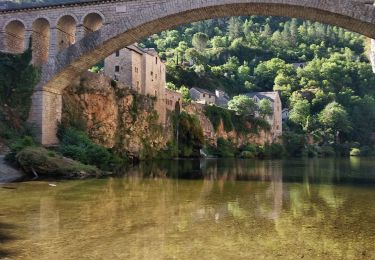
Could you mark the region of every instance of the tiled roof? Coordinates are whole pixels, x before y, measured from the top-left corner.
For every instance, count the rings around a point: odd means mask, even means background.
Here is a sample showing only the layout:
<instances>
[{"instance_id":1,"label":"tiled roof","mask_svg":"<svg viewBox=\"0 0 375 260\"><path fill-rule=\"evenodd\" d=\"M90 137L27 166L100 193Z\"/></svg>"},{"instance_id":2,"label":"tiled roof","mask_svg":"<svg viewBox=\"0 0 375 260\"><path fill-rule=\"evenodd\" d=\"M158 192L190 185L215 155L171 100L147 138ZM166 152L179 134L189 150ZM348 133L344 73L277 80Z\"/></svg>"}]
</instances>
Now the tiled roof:
<instances>
[{"instance_id":1,"label":"tiled roof","mask_svg":"<svg viewBox=\"0 0 375 260\"><path fill-rule=\"evenodd\" d=\"M191 89L194 89L202 93L203 93L215 96L215 93L212 92L207 90L196 87L195 87Z\"/></svg>"},{"instance_id":2,"label":"tiled roof","mask_svg":"<svg viewBox=\"0 0 375 260\"><path fill-rule=\"evenodd\" d=\"M265 99L265 98L273 102L274 102L277 96L278 96L278 92L253 92L249 93L244 94L249 97L255 97L255 96L259 99Z\"/></svg>"}]
</instances>

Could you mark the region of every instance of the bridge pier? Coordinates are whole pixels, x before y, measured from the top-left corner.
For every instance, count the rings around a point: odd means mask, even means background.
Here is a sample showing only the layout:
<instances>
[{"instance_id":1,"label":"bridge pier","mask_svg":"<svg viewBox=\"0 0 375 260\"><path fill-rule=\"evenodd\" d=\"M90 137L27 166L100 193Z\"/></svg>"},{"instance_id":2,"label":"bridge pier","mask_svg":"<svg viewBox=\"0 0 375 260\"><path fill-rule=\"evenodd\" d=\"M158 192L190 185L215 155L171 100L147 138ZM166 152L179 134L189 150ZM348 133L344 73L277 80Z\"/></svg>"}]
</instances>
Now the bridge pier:
<instances>
[{"instance_id":1,"label":"bridge pier","mask_svg":"<svg viewBox=\"0 0 375 260\"><path fill-rule=\"evenodd\" d=\"M372 67L373 72L375 73L375 40L373 39L371 39L371 44L370 59Z\"/></svg>"},{"instance_id":2,"label":"bridge pier","mask_svg":"<svg viewBox=\"0 0 375 260\"><path fill-rule=\"evenodd\" d=\"M61 120L62 108L62 96L60 92L53 91L47 90L38 90L33 93L32 99L32 104L29 117L29 121L34 127L37 140L43 145L49 146L50 145L54 145L59 142L57 136L58 125Z\"/></svg>"}]
</instances>

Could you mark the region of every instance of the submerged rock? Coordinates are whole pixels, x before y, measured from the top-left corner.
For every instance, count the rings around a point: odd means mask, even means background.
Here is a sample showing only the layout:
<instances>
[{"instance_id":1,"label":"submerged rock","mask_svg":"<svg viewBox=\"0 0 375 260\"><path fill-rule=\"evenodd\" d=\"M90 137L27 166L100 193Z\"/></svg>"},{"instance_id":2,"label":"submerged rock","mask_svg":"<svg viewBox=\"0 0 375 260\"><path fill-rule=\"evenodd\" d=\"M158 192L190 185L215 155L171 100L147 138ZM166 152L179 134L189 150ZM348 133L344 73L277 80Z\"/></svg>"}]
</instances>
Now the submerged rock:
<instances>
[{"instance_id":1,"label":"submerged rock","mask_svg":"<svg viewBox=\"0 0 375 260\"><path fill-rule=\"evenodd\" d=\"M91 177L99 177L102 175L99 169L93 166L87 165L81 163L68 158L62 156L54 152L41 147L28 147L18 153L16 157L17 161L21 167L26 173L35 174L42 176L49 176L67 178L79 178L79 179Z\"/></svg>"}]
</instances>

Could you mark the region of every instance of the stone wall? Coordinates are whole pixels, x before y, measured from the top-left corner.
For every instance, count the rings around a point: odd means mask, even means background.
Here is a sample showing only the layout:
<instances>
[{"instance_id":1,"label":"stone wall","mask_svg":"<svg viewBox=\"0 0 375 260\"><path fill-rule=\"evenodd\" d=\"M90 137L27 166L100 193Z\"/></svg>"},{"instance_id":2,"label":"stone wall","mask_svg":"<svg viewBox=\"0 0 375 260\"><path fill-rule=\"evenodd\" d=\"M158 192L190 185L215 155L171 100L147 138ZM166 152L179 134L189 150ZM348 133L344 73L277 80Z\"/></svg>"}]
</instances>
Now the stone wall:
<instances>
[{"instance_id":1,"label":"stone wall","mask_svg":"<svg viewBox=\"0 0 375 260\"><path fill-rule=\"evenodd\" d=\"M85 73L63 92L63 104L62 123L68 125L82 126L86 128L86 131L95 142L109 148L125 153L131 157L143 157L146 148L149 152L156 152L165 148L168 141L171 138L172 134L163 129L158 123L158 117L155 108L155 99L145 96L140 95L120 83L116 86L111 85L111 79L101 74Z\"/></svg>"}]
</instances>

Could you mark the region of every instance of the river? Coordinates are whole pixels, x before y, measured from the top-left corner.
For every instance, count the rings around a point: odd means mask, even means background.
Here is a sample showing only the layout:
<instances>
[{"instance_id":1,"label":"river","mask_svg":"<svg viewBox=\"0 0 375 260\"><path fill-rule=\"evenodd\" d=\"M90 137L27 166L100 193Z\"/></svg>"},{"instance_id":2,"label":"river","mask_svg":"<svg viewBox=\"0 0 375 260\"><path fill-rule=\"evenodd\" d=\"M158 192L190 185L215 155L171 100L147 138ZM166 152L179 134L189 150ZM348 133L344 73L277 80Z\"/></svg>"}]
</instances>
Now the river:
<instances>
[{"instance_id":1,"label":"river","mask_svg":"<svg viewBox=\"0 0 375 260\"><path fill-rule=\"evenodd\" d=\"M144 163L126 170L126 176L113 178L69 181L39 181L7 184L0 187L0 259L190 259L366 259L375 259L375 158L348 158L344 159L301 159L256 161L248 160L194 160Z\"/></svg>"}]
</instances>

